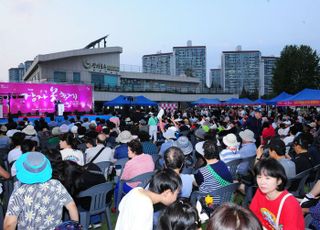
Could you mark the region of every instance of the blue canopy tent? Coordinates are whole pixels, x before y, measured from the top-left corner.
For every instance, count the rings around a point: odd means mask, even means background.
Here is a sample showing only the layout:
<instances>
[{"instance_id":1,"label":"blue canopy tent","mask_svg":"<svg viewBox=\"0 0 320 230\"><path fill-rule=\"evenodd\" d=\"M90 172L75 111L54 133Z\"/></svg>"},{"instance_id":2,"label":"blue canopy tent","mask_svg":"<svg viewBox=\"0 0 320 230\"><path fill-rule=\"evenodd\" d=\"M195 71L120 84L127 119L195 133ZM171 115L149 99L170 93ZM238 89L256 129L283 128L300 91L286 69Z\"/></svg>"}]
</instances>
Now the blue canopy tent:
<instances>
[{"instance_id":1,"label":"blue canopy tent","mask_svg":"<svg viewBox=\"0 0 320 230\"><path fill-rule=\"evenodd\" d=\"M191 103L193 105L199 105L208 106L217 105L221 105L221 104L220 100L216 99L202 98L199 99Z\"/></svg>"},{"instance_id":2,"label":"blue canopy tent","mask_svg":"<svg viewBox=\"0 0 320 230\"><path fill-rule=\"evenodd\" d=\"M228 100L225 103L225 105L252 105L253 103L254 102L247 98L232 98Z\"/></svg>"},{"instance_id":3,"label":"blue canopy tent","mask_svg":"<svg viewBox=\"0 0 320 230\"><path fill-rule=\"evenodd\" d=\"M264 99L260 98L256 100L252 103L259 105L266 105L268 101Z\"/></svg>"},{"instance_id":4,"label":"blue canopy tent","mask_svg":"<svg viewBox=\"0 0 320 230\"><path fill-rule=\"evenodd\" d=\"M277 106L320 106L320 90L313 89L309 89L307 88L290 97L283 100L277 102Z\"/></svg>"},{"instance_id":5,"label":"blue canopy tent","mask_svg":"<svg viewBox=\"0 0 320 230\"><path fill-rule=\"evenodd\" d=\"M282 93L275 97L267 101L267 105L276 105L277 103L278 102L286 99L292 96L292 95L285 92L282 92Z\"/></svg>"},{"instance_id":6,"label":"blue canopy tent","mask_svg":"<svg viewBox=\"0 0 320 230\"><path fill-rule=\"evenodd\" d=\"M133 96L126 96L120 95L112 100L103 104L105 106L121 106L126 105L133 106L131 105L149 106L156 106L157 104L158 103L154 102L143 96L131 97Z\"/></svg>"}]
</instances>

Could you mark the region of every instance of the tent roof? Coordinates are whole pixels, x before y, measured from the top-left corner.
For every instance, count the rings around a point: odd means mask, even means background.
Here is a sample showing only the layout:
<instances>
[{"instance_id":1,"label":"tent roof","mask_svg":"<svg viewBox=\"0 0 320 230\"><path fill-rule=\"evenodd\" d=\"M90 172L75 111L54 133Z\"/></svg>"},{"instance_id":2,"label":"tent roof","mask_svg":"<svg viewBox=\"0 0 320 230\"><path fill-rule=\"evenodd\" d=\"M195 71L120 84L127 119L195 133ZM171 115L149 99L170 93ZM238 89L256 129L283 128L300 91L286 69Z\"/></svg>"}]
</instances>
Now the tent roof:
<instances>
[{"instance_id":1,"label":"tent roof","mask_svg":"<svg viewBox=\"0 0 320 230\"><path fill-rule=\"evenodd\" d=\"M104 103L104 106L112 106L129 105L134 105L149 106L153 106L157 105L157 103L152 101L145 97L141 95L141 96L132 97L130 96L126 96L120 95L112 100Z\"/></svg>"},{"instance_id":2,"label":"tent roof","mask_svg":"<svg viewBox=\"0 0 320 230\"><path fill-rule=\"evenodd\" d=\"M303 90L294 95L283 100L277 102L277 105L284 106L311 106L320 105L320 90L306 88L306 89Z\"/></svg>"},{"instance_id":3,"label":"tent roof","mask_svg":"<svg viewBox=\"0 0 320 230\"><path fill-rule=\"evenodd\" d=\"M282 93L275 97L267 101L267 104L272 104L270 105L274 104L274 105L279 101L286 99L292 96L292 95L285 92L282 92Z\"/></svg>"}]
</instances>

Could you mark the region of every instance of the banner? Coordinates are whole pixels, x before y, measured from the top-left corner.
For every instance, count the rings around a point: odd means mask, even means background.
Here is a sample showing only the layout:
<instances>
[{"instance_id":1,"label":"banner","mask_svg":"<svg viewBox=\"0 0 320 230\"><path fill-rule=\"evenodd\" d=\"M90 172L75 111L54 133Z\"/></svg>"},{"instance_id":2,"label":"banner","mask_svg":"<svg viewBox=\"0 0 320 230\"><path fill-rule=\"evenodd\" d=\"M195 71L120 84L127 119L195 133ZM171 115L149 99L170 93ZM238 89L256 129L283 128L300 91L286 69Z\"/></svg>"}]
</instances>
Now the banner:
<instances>
[{"instance_id":1,"label":"banner","mask_svg":"<svg viewBox=\"0 0 320 230\"><path fill-rule=\"evenodd\" d=\"M57 102L63 104L66 112L71 112L76 111L82 112L91 110L93 104L92 99L92 85L55 84L21 83L8 83L2 82L0 85L0 99L3 109L4 114L10 113L15 114L19 112L24 113L34 113L38 110L40 114L45 112L54 113Z\"/></svg>"}]
</instances>

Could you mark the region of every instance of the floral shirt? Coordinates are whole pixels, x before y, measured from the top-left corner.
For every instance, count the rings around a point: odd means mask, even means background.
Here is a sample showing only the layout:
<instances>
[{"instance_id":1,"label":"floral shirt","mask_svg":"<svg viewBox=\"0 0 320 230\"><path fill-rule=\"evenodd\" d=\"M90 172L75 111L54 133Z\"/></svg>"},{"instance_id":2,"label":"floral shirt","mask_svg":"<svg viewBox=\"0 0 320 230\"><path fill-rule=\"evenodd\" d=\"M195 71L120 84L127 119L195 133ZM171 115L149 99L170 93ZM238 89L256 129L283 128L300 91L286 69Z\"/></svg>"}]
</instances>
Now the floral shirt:
<instances>
[{"instance_id":1,"label":"floral shirt","mask_svg":"<svg viewBox=\"0 0 320 230\"><path fill-rule=\"evenodd\" d=\"M58 180L52 179L44 183L30 184L24 184L13 192L10 198L8 208L6 215L18 217L18 229L24 229L28 230L35 229L53 229L61 223L63 207L73 201L72 197L70 195L62 184Z\"/></svg>"}]
</instances>

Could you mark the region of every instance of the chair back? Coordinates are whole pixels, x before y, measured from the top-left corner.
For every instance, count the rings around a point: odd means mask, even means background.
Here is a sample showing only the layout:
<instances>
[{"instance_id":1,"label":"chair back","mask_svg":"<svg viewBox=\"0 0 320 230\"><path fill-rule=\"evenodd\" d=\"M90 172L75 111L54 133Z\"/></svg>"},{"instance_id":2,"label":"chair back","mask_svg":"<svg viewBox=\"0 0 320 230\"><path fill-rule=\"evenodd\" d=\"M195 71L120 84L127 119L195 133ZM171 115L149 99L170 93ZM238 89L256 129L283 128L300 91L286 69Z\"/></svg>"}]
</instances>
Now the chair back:
<instances>
[{"instance_id":1,"label":"chair back","mask_svg":"<svg viewBox=\"0 0 320 230\"><path fill-rule=\"evenodd\" d=\"M238 188L240 184L241 183L232 183L228 185L227 185L211 191L207 193L203 193L198 191L194 191L191 195L191 202L194 206L196 203L196 201L202 197L204 197L209 194L209 195L214 196L218 196L220 199L219 204L225 203L226 202L230 202L233 194Z\"/></svg>"},{"instance_id":2,"label":"chair back","mask_svg":"<svg viewBox=\"0 0 320 230\"><path fill-rule=\"evenodd\" d=\"M100 161L102 162L93 163L99 167L104 176L108 176L110 166L112 165L112 162L108 161ZM107 173L106 171L107 169Z\"/></svg>"},{"instance_id":3,"label":"chair back","mask_svg":"<svg viewBox=\"0 0 320 230\"><path fill-rule=\"evenodd\" d=\"M122 158L120 159L116 159L118 160L114 163L116 171L117 170L121 170L120 175L117 175L121 177L123 169L124 169L124 166L129 159L127 158Z\"/></svg>"},{"instance_id":4,"label":"chair back","mask_svg":"<svg viewBox=\"0 0 320 230\"><path fill-rule=\"evenodd\" d=\"M86 190L79 193L78 198L85 197L90 197L91 199L90 208L88 212L92 215L98 214L106 211L106 209L109 204L106 203L106 197L109 192L113 189L113 183L111 182L106 182L94 186Z\"/></svg>"},{"instance_id":5,"label":"chair back","mask_svg":"<svg viewBox=\"0 0 320 230\"><path fill-rule=\"evenodd\" d=\"M237 159L226 163L226 165L227 165L230 172L234 180L235 178L236 180L237 175L236 177L238 165L241 163L242 159Z\"/></svg>"},{"instance_id":6,"label":"chair back","mask_svg":"<svg viewBox=\"0 0 320 230\"><path fill-rule=\"evenodd\" d=\"M302 172L301 172L294 177L288 180L286 187L290 193L291 192L294 196L304 196L305 194L304 187L308 178L313 171L313 168L311 168Z\"/></svg>"},{"instance_id":7,"label":"chair back","mask_svg":"<svg viewBox=\"0 0 320 230\"><path fill-rule=\"evenodd\" d=\"M123 187L124 183L136 182L140 182L139 183L137 186L137 187L141 187L145 188L149 183L151 179L154 174L154 171L150 172L144 173L133 178L128 180L120 180L119 183L117 198L116 202L116 206L117 208L122 198L123 194Z\"/></svg>"}]
</instances>

